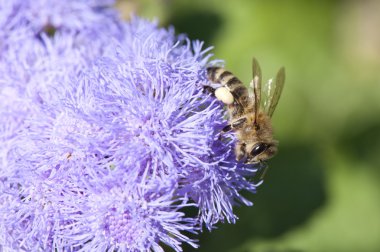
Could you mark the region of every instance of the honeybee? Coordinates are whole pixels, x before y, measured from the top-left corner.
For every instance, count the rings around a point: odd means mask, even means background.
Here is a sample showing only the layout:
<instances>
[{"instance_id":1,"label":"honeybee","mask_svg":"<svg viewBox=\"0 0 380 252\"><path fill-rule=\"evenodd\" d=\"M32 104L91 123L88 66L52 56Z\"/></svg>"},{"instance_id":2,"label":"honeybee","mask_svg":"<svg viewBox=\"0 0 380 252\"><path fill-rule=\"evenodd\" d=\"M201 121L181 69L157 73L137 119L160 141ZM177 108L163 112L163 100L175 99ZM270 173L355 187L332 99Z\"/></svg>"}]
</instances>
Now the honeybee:
<instances>
[{"instance_id":1,"label":"honeybee","mask_svg":"<svg viewBox=\"0 0 380 252\"><path fill-rule=\"evenodd\" d=\"M285 81L285 71L284 67L280 68L273 82L272 79L262 86L262 78L260 65L257 60L253 57L252 66L253 79L248 88L236 77L230 72L220 67L211 67L207 68L207 75L210 82L223 85L214 91L215 96L227 105L229 117L229 124L222 130L225 132L232 130L235 132L238 140L235 146L236 161L243 161L248 164L261 164L261 179L264 177L267 167L264 161L270 159L277 153L278 141L273 138L273 134L271 118L277 105L283 89Z\"/></svg>"}]
</instances>

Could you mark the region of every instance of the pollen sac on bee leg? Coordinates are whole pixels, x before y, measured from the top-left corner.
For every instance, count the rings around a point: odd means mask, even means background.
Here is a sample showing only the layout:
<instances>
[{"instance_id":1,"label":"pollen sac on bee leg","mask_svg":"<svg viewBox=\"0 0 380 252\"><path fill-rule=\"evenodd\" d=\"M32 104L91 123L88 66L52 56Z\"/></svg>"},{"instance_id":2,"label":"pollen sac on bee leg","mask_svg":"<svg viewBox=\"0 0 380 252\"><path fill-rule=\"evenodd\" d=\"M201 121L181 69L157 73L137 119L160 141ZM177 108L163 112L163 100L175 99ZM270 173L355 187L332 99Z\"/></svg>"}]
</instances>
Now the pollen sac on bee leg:
<instances>
[{"instance_id":1,"label":"pollen sac on bee leg","mask_svg":"<svg viewBox=\"0 0 380 252\"><path fill-rule=\"evenodd\" d=\"M224 103L224 104L229 105L233 103L234 102L234 98L232 94L227 87L220 87L215 90L215 94L216 98Z\"/></svg>"}]
</instances>

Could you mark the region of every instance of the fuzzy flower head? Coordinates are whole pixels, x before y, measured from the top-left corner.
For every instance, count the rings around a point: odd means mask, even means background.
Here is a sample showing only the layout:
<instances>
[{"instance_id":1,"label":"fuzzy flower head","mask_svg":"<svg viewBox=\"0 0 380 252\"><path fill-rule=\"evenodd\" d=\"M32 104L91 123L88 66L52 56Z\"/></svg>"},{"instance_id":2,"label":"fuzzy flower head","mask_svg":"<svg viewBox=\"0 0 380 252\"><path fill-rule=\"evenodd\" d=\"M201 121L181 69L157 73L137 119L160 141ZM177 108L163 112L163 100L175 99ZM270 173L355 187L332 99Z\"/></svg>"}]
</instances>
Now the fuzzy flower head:
<instances>
[{"instance_id":1,"label":"fuzzy flower head","mask_svg":"<svg viewBox=\"0 0 380 252\"><path fill-rule=\"evenodd\" d=\"M163 244L182 252L182 243L198 246L189 234L199 232L204 225L210 230L219 222L235 222L233 207L236 203L252 204L240 195L241 189L255 192L256 186L248 179L255 175L255 168L237 163L233 151L235 140L233 133L221 134L221 129L227 125L223 105L203 89L207 81L206 68L210 61L209 49L203 49L201 42L188 40L185 36L176 36L173 30L160 28L156 24L135 17L128 23L119 20L106 8L96 8L102 1L71 1L42 12L54 27L64 27L53 35L25 36L17 43L6 43L6 53L0 56L0 64L14 66L0 75L0 94L6 101L0 101L0 114L5 118L0 124L0 138L5 143L0 148L0 246L10 250L43 251L162 251ZM15 30L14 22L19 24L17 31L24 29L32 33L45 22L9 14L12 8L5 9L12 22L1 20L0 24L11 32ZM73 17L69 22L63 22L67 8L84 12L82 16L69 11ZM40 8L56 1L37 1ZM186 209L197 208L198 214L190 215ZM103 30L103 24L114 24L109 31ZM25 10L34 10L32 6L20 4ZM12 36L1 34L8 41L15 40ZM81 23L88 19L93 26ZM28 45L23 51L19 44Z\"/></svg>"}]
</instances>

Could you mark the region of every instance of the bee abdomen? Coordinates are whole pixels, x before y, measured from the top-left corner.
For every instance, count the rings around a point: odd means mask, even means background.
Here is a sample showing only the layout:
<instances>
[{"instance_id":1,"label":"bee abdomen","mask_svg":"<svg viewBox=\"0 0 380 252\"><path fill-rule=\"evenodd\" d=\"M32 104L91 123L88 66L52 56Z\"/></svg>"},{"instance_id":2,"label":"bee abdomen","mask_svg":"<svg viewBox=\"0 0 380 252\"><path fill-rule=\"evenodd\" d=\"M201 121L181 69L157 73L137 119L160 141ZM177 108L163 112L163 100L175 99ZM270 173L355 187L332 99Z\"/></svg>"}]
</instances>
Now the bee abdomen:
<instances>
[{"instance_id":1,"label":"bee abdomen","mask_svg":"<svg viewBox=\"0 0 380 252\"><path fill-rule=\"evenodd\" d=\"M212 82L215 83L219 83L226 86L231 89L236 86L243 85L243 83L236 77L230 72L220 67L208 67L207 70L208 79Z\"/></svg>"}]
</instances>

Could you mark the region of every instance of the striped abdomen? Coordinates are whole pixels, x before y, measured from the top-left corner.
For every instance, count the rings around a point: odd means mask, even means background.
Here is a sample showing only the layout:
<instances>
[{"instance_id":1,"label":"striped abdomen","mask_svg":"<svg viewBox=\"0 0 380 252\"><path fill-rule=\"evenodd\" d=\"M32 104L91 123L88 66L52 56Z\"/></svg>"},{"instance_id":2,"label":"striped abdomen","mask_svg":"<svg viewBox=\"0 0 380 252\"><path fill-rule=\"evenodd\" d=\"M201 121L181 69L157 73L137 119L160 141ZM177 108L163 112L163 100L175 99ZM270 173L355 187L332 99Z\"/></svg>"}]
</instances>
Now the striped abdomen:
<instances>
[{"instance_id":1,"label":"striped abdomen","mask_svg":"<svg viewBox=\"0 0 380 252\"><path fill-rule=\"evenodd\" d=\"M233 117L239 115L243 113L244 107L248 107L248 90L241 81L230 72L220 67L208 67L207 70L208 79L214 83L219 83L227 87L234 97L236 102L234 103L233 108L231 112Z\"/></svg>"},{"instance_id":2,"label":"striped abdomen","mask_svg":"<svg viewBox=\"0 0 380 252\"><path fill-rule=\"evenodd\" d=\"M208 79L212 82L215 83L219 83L226 86L231 90L235 87L237 87L243 85L243 83L236 77L230 72L220 67L208 67L207 70Z\"/></svg>"}]
</instances>

